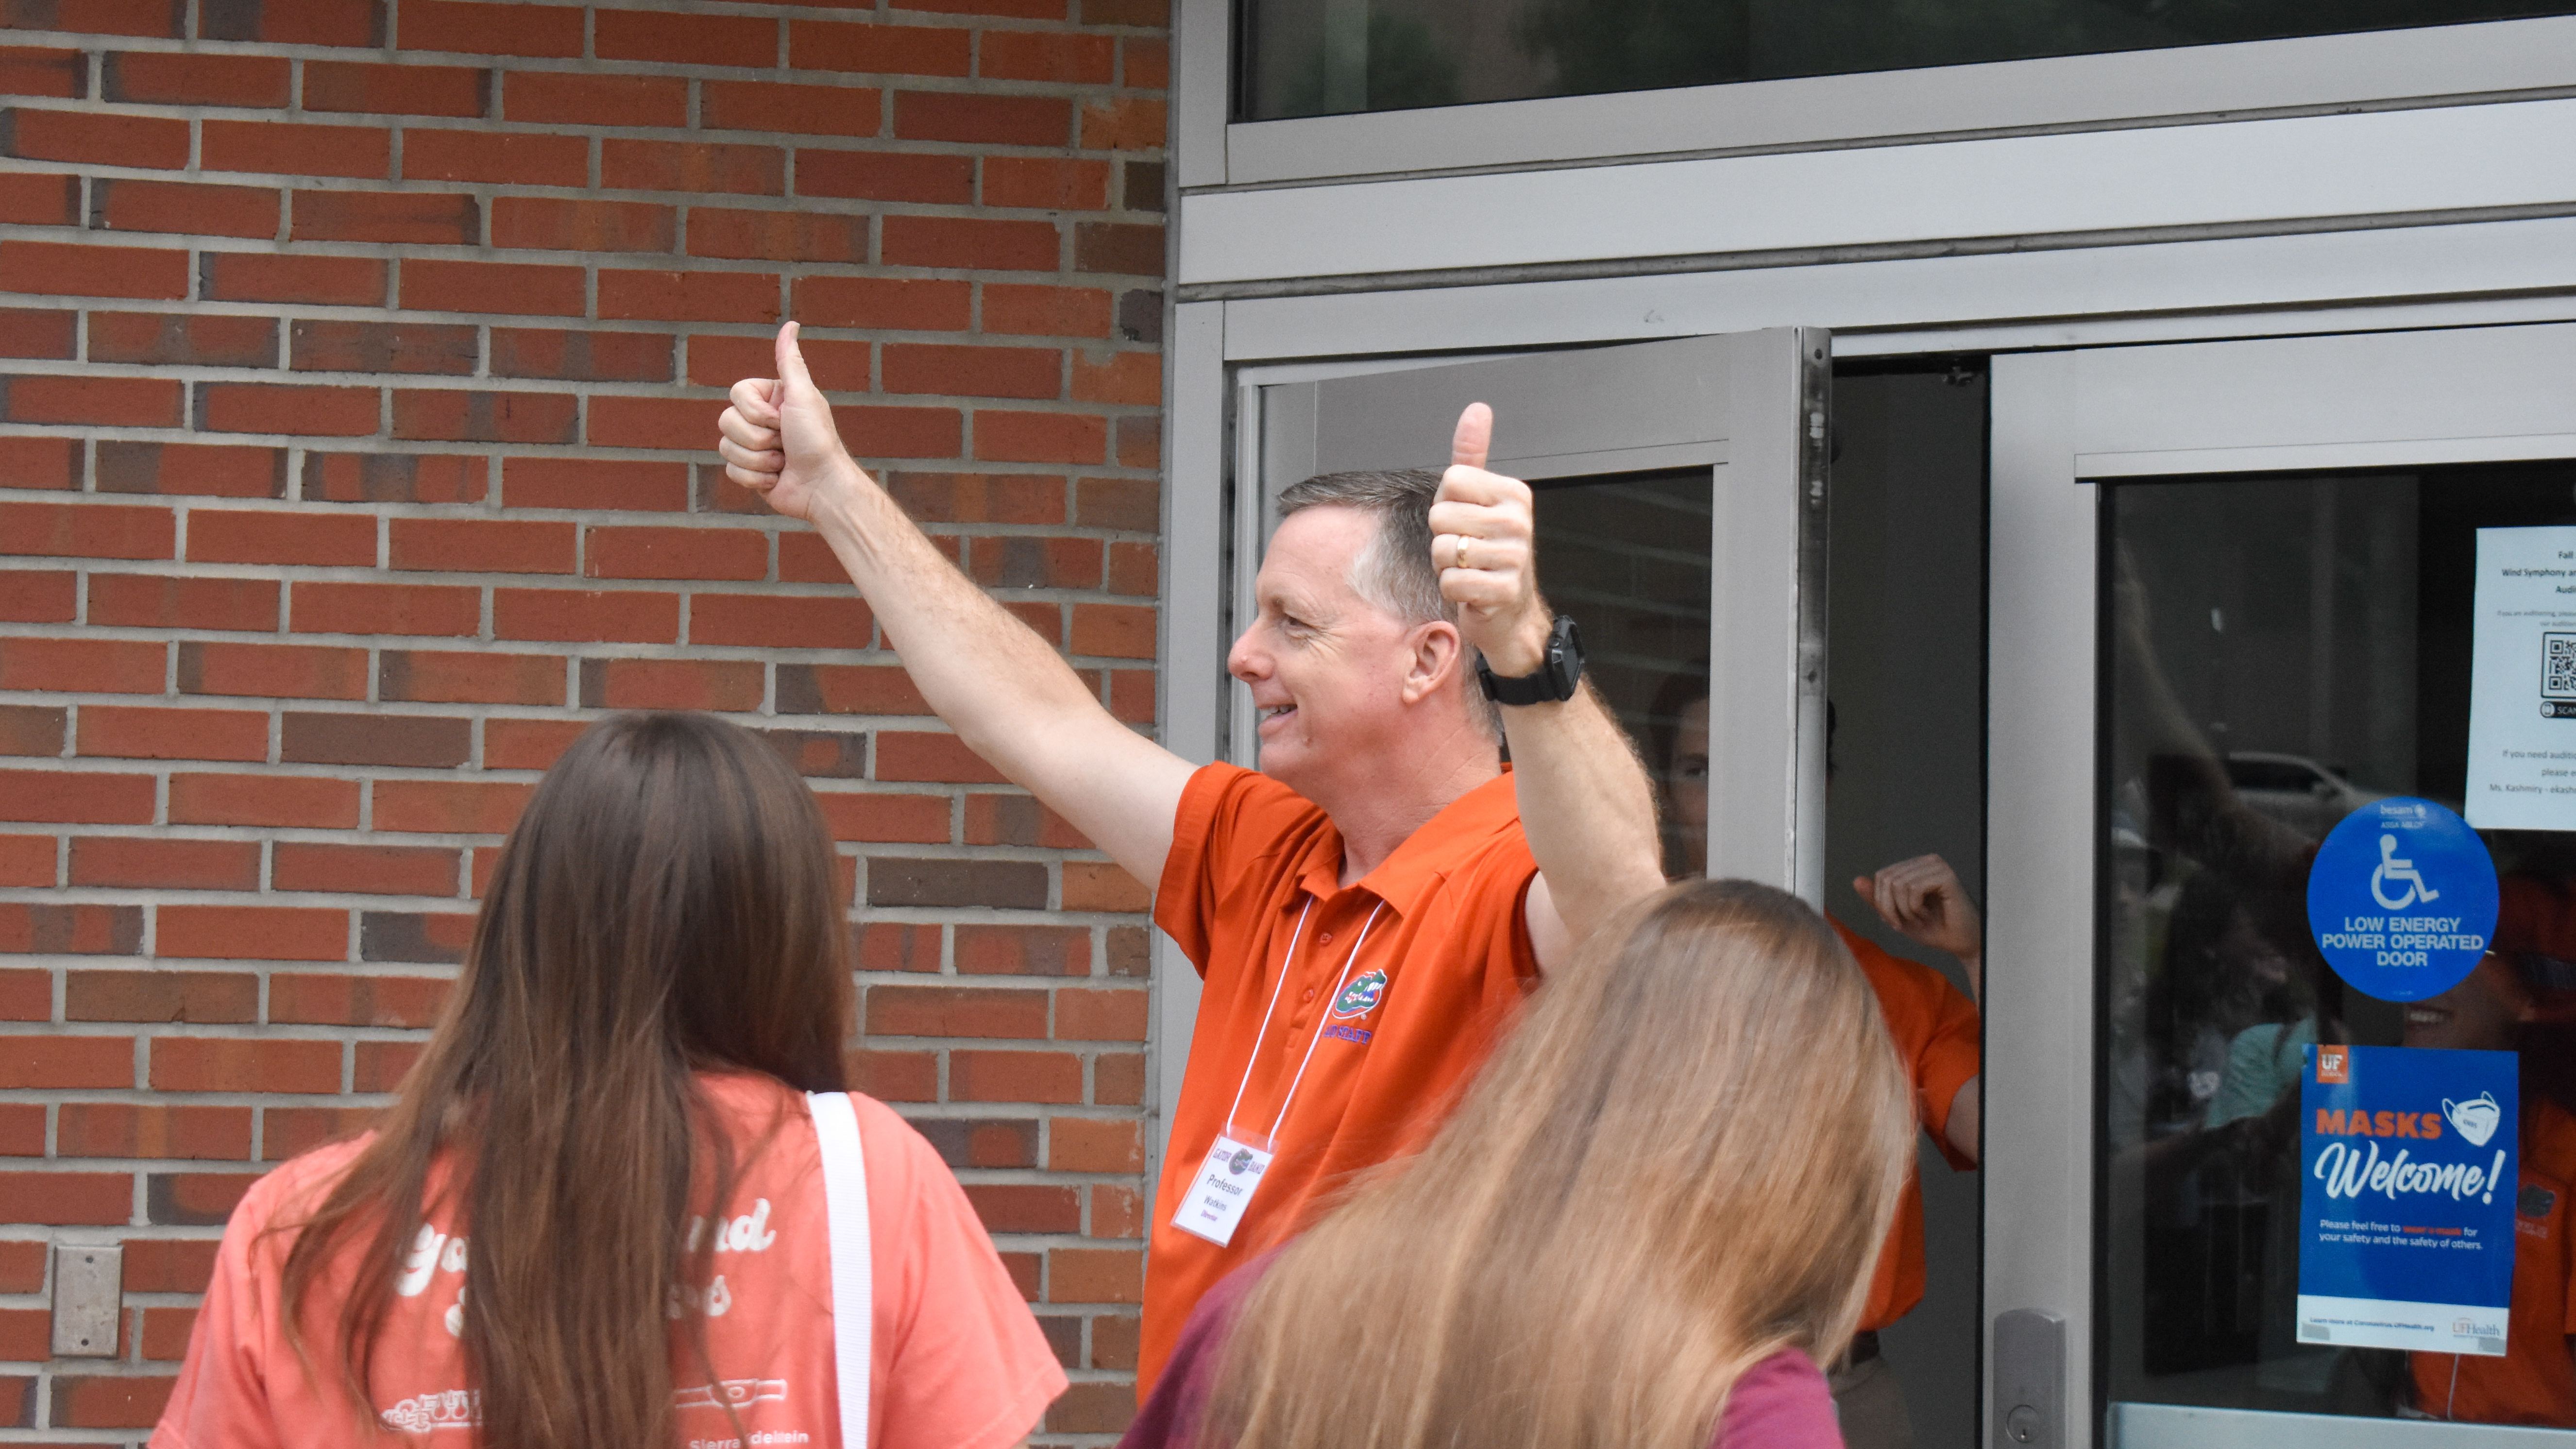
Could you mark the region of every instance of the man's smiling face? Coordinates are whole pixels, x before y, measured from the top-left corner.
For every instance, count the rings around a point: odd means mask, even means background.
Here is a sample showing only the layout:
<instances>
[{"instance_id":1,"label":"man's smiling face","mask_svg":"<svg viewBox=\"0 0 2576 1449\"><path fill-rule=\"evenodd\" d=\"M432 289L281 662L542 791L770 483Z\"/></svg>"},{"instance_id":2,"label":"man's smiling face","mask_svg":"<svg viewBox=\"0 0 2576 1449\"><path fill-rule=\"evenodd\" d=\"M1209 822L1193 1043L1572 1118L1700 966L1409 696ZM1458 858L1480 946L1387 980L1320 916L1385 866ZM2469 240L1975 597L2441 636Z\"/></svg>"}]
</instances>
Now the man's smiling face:
<instances>
[{"instance_id":1,"label":"man's smiling face","mask_svg":"<svg viewBox=\"0 0 2576 1449\"><path fill-rule=\"evenodd\" d=\"M1352 564L1371 543L1377 522L1360 510L1328 504L1291 514L1275 532L1256 581L1257 616L1228 653L1228 671L1249 685L1259 718L1261 770L1329 808L1337 779L1359 779L1368 754L1401 746L1405 710L1402 695L1415 627L1362 596L1351 584Z\"/></svg>"},{"instance_id":2,"label":"man's smiling face","mask_svg":"<svg viewBox=\"0 0 2576 1449\"><path fill-rule=\"evenodd\" d=\"M2511 1050L2520 1023L2530 1017L2530 997L2510 966L2492 954L2483 958L2468 976L2447 991L2406 1006L2402 1044L2411 1048L2482 1050Z\"/></svg>"}]
</instances>

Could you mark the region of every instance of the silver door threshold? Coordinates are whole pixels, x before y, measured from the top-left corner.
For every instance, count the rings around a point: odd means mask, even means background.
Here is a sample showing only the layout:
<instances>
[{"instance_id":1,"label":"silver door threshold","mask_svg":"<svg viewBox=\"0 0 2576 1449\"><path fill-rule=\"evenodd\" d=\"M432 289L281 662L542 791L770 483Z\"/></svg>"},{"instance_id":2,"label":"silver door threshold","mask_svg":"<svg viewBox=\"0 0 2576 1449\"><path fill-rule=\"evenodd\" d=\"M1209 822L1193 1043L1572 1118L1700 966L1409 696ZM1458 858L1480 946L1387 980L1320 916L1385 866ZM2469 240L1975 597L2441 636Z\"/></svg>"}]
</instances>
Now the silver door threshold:
<instances>
[{"instance_id":1,"label":"silver door threshold","mask_svg":"<svg viewBox=\"0 0 2576 1449\"><path fill-rule=\"evenodd\" d=\"M2259 1446L2263 1449L2567 1449L2576 1443L2576 1435L2565 1430L2416 1420L2381 1419L2125 1402L2109 1406L2109 1449L2222 1449L2226 1446Z\"/></svg>"}]
</instances>

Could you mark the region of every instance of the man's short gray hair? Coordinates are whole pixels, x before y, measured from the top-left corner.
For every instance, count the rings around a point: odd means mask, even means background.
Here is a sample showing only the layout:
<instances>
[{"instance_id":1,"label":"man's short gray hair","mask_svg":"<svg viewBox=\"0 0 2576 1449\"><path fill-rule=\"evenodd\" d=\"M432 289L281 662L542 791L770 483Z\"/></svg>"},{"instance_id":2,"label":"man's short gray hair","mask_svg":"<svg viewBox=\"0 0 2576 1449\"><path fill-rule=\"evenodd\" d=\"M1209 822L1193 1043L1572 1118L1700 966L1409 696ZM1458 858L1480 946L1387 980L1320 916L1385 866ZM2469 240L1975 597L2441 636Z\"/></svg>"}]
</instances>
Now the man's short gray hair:
<instances>
[{"instance_id":1,"label":"man's short gray hair","mask_svg":"<svg viewBox=\"0 0 2576 1449\"><path fill-rule=\"evenodd\" d=\"M1444 469L1405 469L1332 473L1313 476L1284 489L1277 500L1281 519L1312 508L1330 506L1348 507L1370 515L1376 525L1368 541L1351 562L1347 581L1360 596L1412 626L1438 621L1456 622L1458 609L1443 598L1431 554L1432 534L1428 517L1442 481ZM1472 675L1464 681L1470 712L1496 741L1503 739L1499 711ZM1461 660L1462 668L1471 670L1478 657L1470 647Z\"/></svg>"}]
</instances>

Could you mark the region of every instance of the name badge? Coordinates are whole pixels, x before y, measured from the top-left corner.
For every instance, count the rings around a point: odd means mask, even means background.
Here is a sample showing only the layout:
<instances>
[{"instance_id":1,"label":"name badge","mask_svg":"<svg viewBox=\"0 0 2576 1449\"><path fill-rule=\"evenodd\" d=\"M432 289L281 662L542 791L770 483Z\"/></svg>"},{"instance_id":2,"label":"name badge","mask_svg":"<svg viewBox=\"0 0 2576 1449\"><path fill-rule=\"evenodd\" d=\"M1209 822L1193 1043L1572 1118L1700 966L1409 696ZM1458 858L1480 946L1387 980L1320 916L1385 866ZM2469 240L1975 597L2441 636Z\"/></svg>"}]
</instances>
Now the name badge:
<instances>
[{"instance_id":1,"label":"name badge","mask_svg":"<svg viewBox=\"0 0 2576 1449\"><path fill-rule=\"evenodd\" d=\"M1220 1246L1227 1246L1274 1156L1272 1150L1250 1144L1257 1134L1231 1129L1217 1137L1172 1220L1173 1226Z\"/></svg>"}]
</instances>

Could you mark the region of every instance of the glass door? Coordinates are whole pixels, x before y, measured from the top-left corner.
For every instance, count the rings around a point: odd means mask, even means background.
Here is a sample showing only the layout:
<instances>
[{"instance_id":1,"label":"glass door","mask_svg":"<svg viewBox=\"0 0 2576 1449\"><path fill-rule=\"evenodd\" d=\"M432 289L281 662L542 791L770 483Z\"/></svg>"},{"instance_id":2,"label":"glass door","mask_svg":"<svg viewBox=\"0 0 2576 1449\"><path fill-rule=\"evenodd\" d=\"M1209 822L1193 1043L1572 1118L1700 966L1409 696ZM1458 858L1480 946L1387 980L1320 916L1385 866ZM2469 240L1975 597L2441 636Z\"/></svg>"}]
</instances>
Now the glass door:
<instances>
[{"instance_id":1,"label":"glass door","mask_svg":"<svg viewBox=\"0 0 2576 1449\"><path fill-rule=\"evenodd\" d=\"M1484 400L1497 414L1492 469L1532 482L1536 495L1539 582L1554 607L1579 621L1592 682L1629 730L1664 791L1667 870L1758 878L1820 898L1824 799L1824 513L1830 338L1816 329L1779 330L1466 362L1247 381L1241 411L1244 485L1238 489L1233 607L1248 618L1250 584L1281 488L1322 472L1445 465L1450 428L1466 403ZM1237 760L1252 762L1249 702L1237 685L1230 731Z\"/></svg>"},{"instance_id":2,"label":"glass door","mask_svg":"<svg viewBox=\"0 0 2576 1449\"><path fill-rule=\"evenodd\" d=\"M2576 1256L2569 1207L2576 1162L2576 328L2541 327L2216 344L1998 358L1994 383L1987 1203L1992 1442L2111 1445L2576 1445Z\"/></svg>"}]
</instances>

